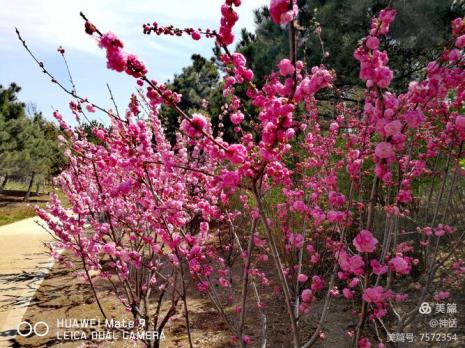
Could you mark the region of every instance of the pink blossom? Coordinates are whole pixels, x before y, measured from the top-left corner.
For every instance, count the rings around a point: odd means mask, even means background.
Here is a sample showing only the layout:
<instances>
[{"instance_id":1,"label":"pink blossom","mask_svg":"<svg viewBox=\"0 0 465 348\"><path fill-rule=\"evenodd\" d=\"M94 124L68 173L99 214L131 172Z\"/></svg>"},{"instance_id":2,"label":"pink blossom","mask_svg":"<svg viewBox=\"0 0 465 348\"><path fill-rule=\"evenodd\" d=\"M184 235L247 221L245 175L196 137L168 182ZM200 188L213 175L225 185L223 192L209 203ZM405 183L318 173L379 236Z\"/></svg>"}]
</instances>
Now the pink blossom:
<instances>
[{"instance_id":1,"label":"pink blossom","mask_svg":"<svg viewBox=\"0 0 465 348\"><path fill-rule=\"evenodd\" d=\"M230 117L231 122L235 125L237 125L241 124L244 119L244 116L242 112L238 111L231 114Z\"/></svg>"},{"instance_id":2,"label":"pink blossom","mask_svg":"<svg viewBox=\"0 0 465 348\"><path fill-rule=\"evenodd\" d=\"M358 347L361 348L370 348L372 347L371 342L367 339L369 338L361 338L358 342Z\"/></svg>"},{"instance_id":3,"label":"pink blossom","mask_svg":"<svg viewBox=\"0 0 465 348\"><path fill-rule=\"evenodd\" d=\"M423 233L427 236L431 236L433 233L432 228L428 226L426 227L425 227L422 229L421 229Z\"/></svg>"},{"instance_id":4,"label":"pink blossom","mask_svg":"<svg viewBox=\"0 0 465 348\"><path fill-rule=\"evenodd\" d=\"M458 128L462 130L465 130L465 116L460 116L462 115L455 117L455 123Z\"/></svg>"},{"instance_id":5,"label":"pink blossom","mask_svg":"<svg viewBox=\"0 0 465 348\"><path fill-rule=\"evenodd\" d=\"M142 61L136 56L132 54L127 55L126 68L126 73L136 78L139 78L147 74L147 69Z\"/></svg>"},{"instance_id":6,"label":"pink blossom","mask_svg":"<svg viewBox=\"0 0 465 348\"><path fill-rule=\"evenodd\" d=\"M198 283L197 284L197 290L202 293L206 293L208 291L209 287L209 285L207 281L202 281Z\"/></svg>"},{"instance_id":7,"label":"pink blossom","mask_svg":"<svg viewBox=\"0 0 465 348\"><path fill-rule=\"evenodd\" d=\"M375 151L375 155L380 158L390 158L395 156L395 154L394 152L391 144L387 142L380 142L376 147Z\"/></svg>"},{"instance_id":8,"label":"pink blossom","mask_svg":"<svg viewBox=\"0 0 465 348\"><path fill-rule=\"evenodd\" d=\"M294 233L289 236L289 243L295 248L299 249L303 247L304 243L304 238L302 234L301 234Z\"/></svg>"},{"instance_id":9,"label":"pink blossom","mask_svg":"<svg viewBox=\"0 0 465 348\"><path fill-rule=\"evenodd\" d=\"M400 189L397 195L397 201L401 203L410 203L413 199L412 193L410 189Z\"/></svg>"},{"instance_id":10,"label":"pink blossom","mask_svg":"<svg viewBox=\"0 0 465 348\"><path fill-rule=\"evenodd\" d=\"M306 250L309 254L313 254L315 251L315 249L314 245L310 244L308 244L306 248Z\"/></svg>"},{"instance_id":11,"label":"pink blossom","mask_svg":"<svg viewBox=\"0 0 465 348\"><path fill-rule=\"evenodd\" d=\"M351 257L350 258L345 250L342 250L338 252L338 262L341 267L341 269L347 272L351 272L359 276L363 274L364 261L360 255L355 255Z\"/></svg>"},{"instance_id":12,"label":"pink blossom","mask_svg":"<svg viewBox=\"0 0 465 348\"><path fill-rule=\"evenodd\" d=\"M309 303L307 302L303 302L299 304L299 311L305 314L311 313L310 312L310 308L311 308Z\"/></svg>"},{"instance_id":13,"label":"pink blossom","mask_svg":"<svg viewBox=\"0 0 465 348\"><path fill-rule=\"evenodd\" d=\"M440 237L444 236L446 233L444 229L439 227L437 229L436 227L434 234L436 235L434 236Z\"/></svg>"},{"instance_id":14,"label":"pink blossom","mask_svg":"<svg viewBox=\"0 0 465 348\"><path fill-rule=\"evenodd\" d=\"M435 300L438 301L444 300L448 298L449 298L450 294L448 291L439 291L434 297Z\"/></svg>"},{"instance_id":15,"label":"pink blossom","mask_svg":"<svg viewBox=\"0 0 465 348\"><path fill-rule=\"evenodd\" d=\"M312 67L312 75L303 79L299 85L296 92L296 97L302 98L302 97L314 95L315 93L324 88L330 87L333 80L333 76L327 69L319 67Z\"/></svg>"},{"instance_id":16,"label":"pink blossom","mask_svg":"<svg viewBox=\"0 0 465 348\"><path fill-rule=\"evenodd\" d=\"M107 65L108 68L119 72L125 71L127 68L127 54L122 51L123 45L122 41L113 33L110 32L103 35L102 36L99 41L99 47L106 49Z\"/></svg>"},{"instance_id":17,"label":"pink blossom","mask_svg":"<svg viewBox=\"0 0 465 348\"><path fill-rule=\"evenodd\" d=\"M127 68L127 55L121 50L108 50L107 53L107 68L120 72L125 71Z\"/></svg>"},{"instance_id":18,"label":"pink blossom","mask_svg":"<svg viewBox=\"0 0 465 348\"><path fill-rule=\"evenodd\" d=\"M461 56L460 50L456 49L451 49L447 54L447 60L454 62L459 60Z\"/></svg>"},{"instance_id":19,"label":"pink blossom","mask_svg":"<svg viewBox=\"0 0 465 348\"><path fill-rule=\"evenodd\" d=\"M381 275L386 273L388 269L388 266L386 265L382 265L375 259L374 259L370 261L370 264L373 270L373 274L374 273L378 275Z\"/></svg>"},{"instance_id":20,"label":"pink blossom","mask_svg":"<svg viewBox=\"0 0 465 348\"><path fill-rule=\"evenodd\" d=\"M342 193L334 192L336 191L331 191L328 196L330 204L335 207L339 207L343 205L344 205L345 201L346 201L345 197Z\"/></svg>"},{"instance_id":21,"label":"pink blossom","mask_svg":"<svg viewBox=\"0 0 465 348\"><path fill-rule=\"evenodd\" d=\"M418 211L405 204L421 198L426 180L445 170L442 159L450 152L454 155L465 136L465 115L460 114L465 97L463 56L465 27L463 19L453 20L452 31L457 47L443 50L441 57L428 64L422 77L395 93L387 91L393 78L387 51L379 50L380 44L395 16L395 11L385 8L372 20L369 34L360 41L354 55L360 66L360 77L367 87L359 95L361 103L342 103L336 94L333 120L321 120L320 90L332 87L336 73L322 65L310 68L302 62L280 61L276 71L263 78L263 83L248 83L254 76L243 53L224 49L234 41L234 26L239 18L236 7L241 5L241 0L222 0L220 30L165 27L145 24L144 33L154 32L158 35L190 35L193 40L213 36L224 53L218 56L225 70L220 75L222 92L221 109L211 115L220 122L214 131L207 116L199 114L189 116L179 111L181 98L190 99L171 90L172 85L151 80L143 61L125 50L123 43L112 33L102 34L91 24L86 22L86 31L94 37L105 52L107 68L136 77L140 96L131 96L126 113L120 116L110 113L109 129L94 127L91 134L66 124L62 115L54 113L63 134L60 140L68 163L56 180L69 201L70 209L64 208L55 195L51 195L48 211L37 212L58 239L56 247L82 258L105 279L131 281L141 296L169 289L184 266L198 292L209 292L209 278L218 288L220 302L237 313L247 314L244 307L234 305L237 299L231 289L229 267L230 256L238 255L240 263L250 261L249 276L265 287L270 286L274 294L269 300L281 305L285 299L277 282L280 274L304 287L298 310L308 314L316 295L325 296L327 284L330 297L343 296L357 304L362 299L368 302L366 334L370 332L374 319L386 316L389 309L388 299L405 300L406 295L392 292L406 284L400 277L425 260L413 249L417 238L421 247L443 239L444 248L455 245L453 239L445 238L456 229L442 223L433 229L421 225L416 229L423 235L411 235L410 220L417 221ZM374 257L380 245L372 232L360 228L348 246L345 231L352 231L364 223L373 174L380 179L379 196L389 198L376 209L377 217L398 221L401 240L392 239L388 254ZM270 8L272 20L284 25L298 16L295 0L272 0ZM158 116L165 107L174 108L183 119L173 138L165 132L165 121ZM246 232L239 229L258 223L252 238L253 253L229 236L231 227L238 228L240 242L247 243ZM463 262L454 254L447 266L452 266L452 272L441 281L444 286L454 285L454 276L465 273ZM277 252L260 219L259 202L268 214L262 218L276 240ZM91 102L70 103L72 114L78 119L81 105L91 111ZM284 269L269 270L272 252L285 263ZM134 301L124 290L119 292L125 308L130 309ZM337 284L333 284L328 266L338 261ZM303 264L299 267L296 255L307 246ZM372 344L362 335L358 346L368 347ZM253 118L244 124L246 110L253 110ZM437 301L450 295L442 290L435 297ZM235 342L251 340L248 336L237 336ZM207 111L210 100L202 100L202 107ZM316 23L315 35L321 35L321 27ZM412 295L422 286L413 283ZM137 278L138 271L153 276ZM388 269L394 274L386 284ZM305 334L303 325L296 334ZM55 250L52 257L62 260Z\"/></svg>"},{"instance_id":22,"label":"pink blossom","mask_svg":"<svg viewBox=\"0 0 465 348\"><path fill-rule=\"evenodd\" d=\"M312 298L313 298L313 294L312 290L308 289L306 289L302 291L301 295L302 301L307 302L307 303L311 302Z\"/></svg>"},{"instance_id":23,"label":"pink blossom","mask_svg":"<svg viewBox=\"0 0 465 348\"><path fill-rule=\"evenodd\" d=\"M270 14L272 18L275 23L280 25L282 24L286 24L294 19L298 14L298 8L294 0L275 0L271 0L270 7ZM292 9L290 9L291 5L291 1L292 1Z\"/></svg>"},{"instance_id":24,"label":"pink blossom","mask_svg":"<svg viewBox=\"0 0 465 348\"><path fill-rule=\"evenodd\" d=\"M402 302L407 300L409 296L407 295L409 294L396 294L394 298L396 302Z\"/></svg>"},{"instance_id":25,"label":"pink blossom","mask_svg":"<svg viewBox=\"0 0 465 348\"><path fill-rule=\"evenodd\" d=\"M246 335L244 335L243 334L242 339L245 345L248 345L251 341L251 340L250 336Z\"/></svg>"},{"instance_id":26,"label":"pink blossom","mask_svg":"<svg viewBox=\"0 0 465 348\"><path fill-rule=\"evenodd\" d=\"M395 135L400 133L402 128L402 124L399 120L395 120L391 122L390 122L384 126L384 130L386 134L386 136L390 136Z\"/></svg>"},{"instance_id":27,"label":"pink blossom","mask_svg":"<svg viewBox=\"0 0 465 348\"><path fill-rule=\"evenodd\" d=\"M388 25L393 22L394 19L396 15L396 10L394 9L388 8L384 8L386 9L382 9L379 14L379 19L384 23L382 24Z\"/></svg>"},{"instance_id":28,"label":"pink blossom","mask_svg":"<svg viewBox=\"0 0 465 348\"><path fill-rule=\"evenodd\" d=\"M132 180L128 180L128 181L123 182L116 188L117 192L123 195L127 195L131 190L133 185L133 181Z\"/></svg>"},{"instance_id":29,"label":"pink blossom","mask_svg":"<svg viewBox=\"0 0 465 348\"><path fill-rule=\"evenodd\" d=\"M247 157L247 149L241 144L233 144L228 147L228 157L231 161L232 163L236 164L240 164L244 162Z\"/></svg>"},{"instance_id":30,"label":"pink blossom","mask_svg":"<svg viewBox=\"0 0 465 348\"><path fill-rule=\"evenodd\" d=\"M103 246L102 251L111 256L115 256L116 254L116 246L114 242L110 242L108 243L107 243Z\"/></svg>"},{"instance_id":31,"label":"pink blossom","mask_svg":"<svg viewBox=\"0 0 465 348\"><path fill-rule=\"evenodd\" d=\"M373 312L372 317L380 319L380 318L384 317L387 313L386 309L380 304L378 305L377 305Z\"/></svg>"},{"instance_id":32,"label":"pink blossom","mask_svg":"<svg viewBox=\"0 0 465 348\"><path fill-rule=\"evenodd\" d=\"M218 44L228 46L234 41L234 35L232 32L232 30L239 17L237 13L233 8L233 4L236 6L240 6L240 1L237 0L233 1L226 0L225 3L221 7L221 15L222 13L221 24L218 36Z\"/></svg>"},{"instance_id":33,"label":"pink blossom","mask_svg":"<svg viewBox=\"0 0 465 348\"><path fill-rule=\"evenodd\" d=\"M218 278L220 279L218 280L221 287L225 288L229 287L230 284L228 280L223 277L220 277L222 278Z\"/></svg>"},{"instance_id":34,"label":"pink blossom","mask_svg":"<svg viewBox=\"0 0 465 348\"><path fill-rule=\"evenodd\" d=\"M312 281L311 288L313 292L317 292L322 290L323 288L324 290L325 283L323 279L319 276L316 275L312 277Z\"/></svg>"},{"instance_id":35,"label":"pink blossom","mask_svg":"<svg viewBox=\"0 0 465 348\"><path fill-rule=\"evenodd\" d=\"M207 222L201 222L200 225L200 231L203 233L207 233L209 230L209 223Z\"/></svg>"},{"instance_id":36,"label":"pink blossom","mask_svg":"<svg viewBox=\"0 0 465 348\"><path fill-rule=\"evenodd\" d=\"M308 210L308 208L304 202L300 200L296 201L292 204L292 209L297 212L304 213Z\"/></svg>"},{"instance_id":37,"label":"pink blossom","mask_svg":"<svg viewBox=\"0 0 465 348\"><path fill-rule=\"evenodd\" d=\"M338 288L339 287L335 286L330 290L330 293L329 291L330 296L335 298L339 297L340 293Z\"/></svg>"},{"instance_id":38,"label":"pink blossom","mask_svg":"<svg viewBox=\"0 0 465 348\"><path fill-rule=\"evenodd\" d=\"M373 50L378 48L380 43L378 38L374 36L369 36L366 41L366 46L371 49Z\"/></svg>"},{"instance_id":39,"label":"pink blossom","mask_svg":"<svg viewBox=\"0 0 465 348\"><path fill-rule=\"evenodd\" d=\"M343 291L343 296L347 299L352 299L354 296L352 290L348 289L349 288L344 288Z\"/></svg>"},{"instance_id":40,"label":"pink blossom","mask_svg":"<svg viewBox=\"0 0 465 348\"><path fill-rule=\"evenodd\" d=\"M196 30L194 30L193 32L192 30L191 36L193 40L197 40L196 41L201 39L201 37L200 33Z\"/></svg>"},{"instance_id":41,"label":"pink blossom","mask_svg":"<svg viewBox=\"0 0 465 348\"><path fill-rule=\"evenodd\" d=\"M222 175L223 183L223 187L227 189L234 189L239 185L240 181L240 177L238 173L234 171L227 171Z\"/></svg>"},{"instance_id":42,"label":"pink blossom","mask_svg":"<svg viewBox=\"0 0 465 348\"><path fill-rule=\"evenodd\" d=\"M123 44L121 40L113 33L112 32L108 32L101 37L99 41L99 46L100 46L107 49L114 48L123 48Z\"/></svg>"},{"instance_id":43,"label":"pink blossom","mask_svg":"<svg viewBox=\"0 0 465 348\"><path fill-rule=\"evenodd\" d=\"M181 122L181 124L180 128L188 135L192 137L196 137L200 136L205 129L207 125L207 121L205 117L203 115L199 114L193 114L191 120L189 121L185 119Z\"/></svg>"},{"instance_id":44,"label":"pink blossom","mask_svg":"<svg viewBox=\"0 0 465 348\"><path fill-rule=\"evenodd\" d=\"M374 69L374 77L373 79L376 84L381 88L387 88L390 84L393 77L393 72L389 68L384 66L381 66Z\"/></svg>"},{"instance_id":45,"label":"pink blossom","mask_svg":"<svg viewBox=\"0 0 465 348\"><path fill-rule=\"evenodd\" d=\"M451 22L452 32L453 36L457 37L458 36L464 31L464 25L463 18L459 17L458 17Z\"/></svg>"},{"instance_id":46,"label":"pink blossom","mask_svg":"<svg viewBox=\"0 0 465 348\"><path fill-rule=\"evenodd\" d=\"M392 259L388 263L391 269L397 273L402 274L409 274L411 269L411 264L404 257L400 256L397 256Z\"/></svg>"},{"instance_id":47,"label":"pink blossom","mask_svg":"<svg viewBox=\"0 0 465 348\"><path fill-rule=\"evenodd\" d=\"M94 105L90 104L86 104L86 108L88 112L93 113L95 112L95 108Z\"/></svg>"},{"instance_id":48,"label":"pink blossom","mask_svg":"<svg viewBox=\"0 0 465 348\"><path fill-rule=\"evenodd\" d=\"M465 35L462 35L458 37L455 42L455 46L460 49L464 48L465 46Z\"/></svg>"},{"instance_id":49,"label":"pink blossom","mask_svg":"<svg viewBox=\"0 0 465 348\"><path fill-rule=\"evenodd\" d=\"M102 141L105 141L106 133L103 129L98 129L94 130L94 133L97 138Z\"/></svg>"},{"instance_id":50,"label":"pink blossom","mask_svg":"<svg viewBox=\"0 0 465 348\"><path fill-rule=\"evenodd\" d=\"M367 288L364 292L362 297L364 301L368 302L369 303L379 303L384 301L385 299L385 295L384 290L382 286L377 286L375 287Z\"/></svg>"},{"instance_id":51,"label":"pink blossom","mask_svg":"<svg viewBox=\"0 0 465 348\"><path fill-rule=\"evenodd\" d=\"M344 218L344 213L345 212L332 210L327 213L327 219L329 222L336 223L342 223Z\"/></svg>"},{"instance_id":52,"label":"pink blossom","mask_svg":"<svg viewBox=\"0 0 465 348\"><path fill-rule=\"evenodd\" d=\"M360 279L356 277L352 279L348 284L349 287L352 288L356 287L360 283Z\"/></svg>"},{"instance_id":53,"label":"pink blossom","mask_svg":"<svg viewBox=\"0 0 465 348\"><path fill-rule=\"evenodd\" d=\"M313 254L310 258L310 263L314 264L318 263L320 259L320 255L317 253Z\"/></svg>"},{"instance_id":54,"label":"pink blossom","mask_svg":"<svg viewBox=\"0 0 465 348\"><path fill-rule=\"evenodd\" d=\"M363 230L354 238L353 243L358 252L369 252L367 253L373 252L376 248L377 243L378 245L378 241L369 230Z\"/></svg>"},{"instance_id":55,"label":"pink blossom","mask_svg":"<svg viewBox=\"0 0 465 348\"><path fill-rule=\"evenodd\" d=\"M284 76L288 76L293 74L295 70L295 69L290 60L288 59L282 59L279 63L278 65L280 73L280 75Z\"/></svg>"},{"instance_id":56,"label":"pink blossom","mask_svg":"<svg viewBox=\"0 0 465 348\"><path fill-rule=\"evenodd\" d=\"M339 124L336 122L331 122L330 127L329 127L332 133L333 132L337 132L339 129Z\"/></svg>"}]
</instances>

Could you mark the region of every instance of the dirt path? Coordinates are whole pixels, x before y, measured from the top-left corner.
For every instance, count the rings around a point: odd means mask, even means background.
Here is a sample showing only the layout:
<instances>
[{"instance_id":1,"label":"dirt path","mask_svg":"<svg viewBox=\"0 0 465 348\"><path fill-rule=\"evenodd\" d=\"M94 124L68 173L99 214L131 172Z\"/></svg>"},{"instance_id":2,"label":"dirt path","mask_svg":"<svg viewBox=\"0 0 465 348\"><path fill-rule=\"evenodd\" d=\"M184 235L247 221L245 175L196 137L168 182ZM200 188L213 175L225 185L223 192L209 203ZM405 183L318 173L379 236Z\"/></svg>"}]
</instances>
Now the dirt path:
<instances>
[{"instance_id":1,"label":"dirt path","mask_svg":"<svg viewBox=\"0 0 465 348\"><path fill-rule=\"evenodd\" d=\"M6 225L0 227L0 347L9 347L8 341L15 337L17 324L21 322L23 316L36 290L39 286L42 280L53 264L47 252L44 242L48 242L52 239L45 230L35 223L38 217L30 218Z\"/></svg>"}]
</instances>

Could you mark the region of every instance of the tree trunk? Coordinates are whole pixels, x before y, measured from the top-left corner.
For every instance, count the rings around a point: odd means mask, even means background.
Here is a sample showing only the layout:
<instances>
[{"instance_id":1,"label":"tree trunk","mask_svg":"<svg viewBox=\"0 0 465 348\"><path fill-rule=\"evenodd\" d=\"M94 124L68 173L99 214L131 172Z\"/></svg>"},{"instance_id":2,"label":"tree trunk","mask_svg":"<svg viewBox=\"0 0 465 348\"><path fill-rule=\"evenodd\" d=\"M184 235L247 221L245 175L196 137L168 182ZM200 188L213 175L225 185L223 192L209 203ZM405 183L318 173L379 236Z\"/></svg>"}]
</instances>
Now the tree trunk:
<instances>
[{"instance_id":1,"label":"tree trunk","mask_svg":"<svg viewBox=\"0 0 465 348\"><path fill-rule=\"evenodd\" d=\"M23 197L23 201L27 201L30 196L31 191L33 184L35 176L35 175L34 171L31 175L27 192L24 198Z\"/></svg>"},{"instance_id":2,"label":"tree trunk","mask_svg":"<svg viewBox=\"0 0 465 348\"><path fill-rule=\"evenodd\" d=\"M3 180L2 185L0 187L0 194L4 192L3 191L8 181L9 177L10 176L6 175L5 176Z\"/></svg>"},{"instance_id":3,"label":"tree trunk","mask_svg":"<svg viewBox=\"0 0 465 348\"><path fill-rule=\"evenodd\" d=\"M37 181L36 186L36 190L35 195L38 196L40 192L40 187L42 183L40 182L42 181Z\"/></svg>"}]
</instances>

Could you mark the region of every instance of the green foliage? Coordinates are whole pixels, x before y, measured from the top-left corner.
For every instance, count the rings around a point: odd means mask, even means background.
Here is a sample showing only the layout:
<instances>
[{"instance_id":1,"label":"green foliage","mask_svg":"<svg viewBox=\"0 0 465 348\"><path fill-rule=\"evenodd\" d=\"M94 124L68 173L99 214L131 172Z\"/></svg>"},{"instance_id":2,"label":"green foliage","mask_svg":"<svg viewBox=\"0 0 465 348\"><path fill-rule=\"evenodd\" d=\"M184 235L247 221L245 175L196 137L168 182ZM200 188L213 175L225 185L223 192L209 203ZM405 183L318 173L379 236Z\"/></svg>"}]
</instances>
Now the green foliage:
<instances>
[{"instance_id":1,"label":"green foliage","mask_svg":"<svg viewBox=\"0 0 465 348\"><path fill-rule=\"evenodd\" d=\"M175 76L172 82L168 83L169 88L178 93L183 95L178 107L190 114L197 112L206 113L211 117L215 118L211 120L213 124L220 112L221 102L221 90L219 85L220 75L215 63L214 59L208 60L197 54L191 56L192 61L192 65L184 68L181 74ZM175 111L163 105L160 111L160 118L164 127L165 127L167 136L170 141L174 142L176 132L179 127L179 117ZM208 100L209 104L206 109L202 106L203 100Z\"/></svg>"},{"instance_id":2,"label":"green foliage","mask_svg":"<svg viewBox=\"0 0 465 348\"><path fill-rule=\"evenodd\" d=\"M18 101L16 95L20 91L20 87L13 83L7 90L0 86L0 174L5 175L11 175L16 174L20 161L21 153L26 150L27 138L27 121L24 110L24 104Z\"/></svg>"},{"instance_id":3,"label":"green foliage","mask_svg":"<svg viewBox=\"0 0 465 348\"><path fill-rule=\"evenodd\" d=\"M101 129L105 129L110 132L111 132L111 127L105 127L101 122L94 120L89 121L91 122L87 122L83 124L82 128L84 132L86 135L87 140L95 144L103 145L103 142L99 139L98 139L94 133L94 130Z\"/></svg>"},{"instance_id":4,"label":"green foliage","mask_svg":"<svg viewBox=\"0 0 465 348\"><path fill-rule=\"evenodd\" d=\"M59 131L54 124L44 119L41 113L35 112L31 116L26 115L24 103L19 102L16 94L20 91L20 87L13 83L6 89L0 86L0 176L9 176L22 177L34 175L43 178L58 174L61 170L64 163L64 159L59 150L57 140Z\"/></svg>"}]
</instances>

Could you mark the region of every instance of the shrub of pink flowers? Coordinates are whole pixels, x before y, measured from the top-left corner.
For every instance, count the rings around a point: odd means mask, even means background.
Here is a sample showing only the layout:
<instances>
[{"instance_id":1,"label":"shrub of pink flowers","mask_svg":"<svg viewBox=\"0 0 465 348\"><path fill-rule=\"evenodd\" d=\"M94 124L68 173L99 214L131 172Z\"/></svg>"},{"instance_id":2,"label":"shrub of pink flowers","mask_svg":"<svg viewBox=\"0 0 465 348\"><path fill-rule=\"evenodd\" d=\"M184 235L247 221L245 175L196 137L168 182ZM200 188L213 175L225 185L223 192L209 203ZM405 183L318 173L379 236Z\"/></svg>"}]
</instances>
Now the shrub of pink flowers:
<instances>
[{"instance_id":1,"label":"shrub of pink flowers","mask_svg":"<svg viewBox=\"0 0 465 348\"><path fill-rule=\"evenodd\" d=\"M370 31L353 53L360 66L360 79L366 83L363 100L357 104L335 98L333 120L319 119L320 92L339 93L333 83L336 73L322 66L307 67L297 58L292 44L289 59L282 60L260 89L254 85L254 76L242 54L230 52L240 0L224 0L219 30L163 27L156 23L143 25L145 35L189 35L196 41L212 38L222 51L220 58L226 69L224 80L225 117L229 117L239 140L235 144L226 141L213 129L208 114L187 114L177 106L182 96L153 79L153 75L137 56L126 51L124 44L113 32L104 32L86 19L85 29L105 52L107 68L133 76L141 94L132 97L124 116L105 109L112 126L108 129L93 128L93 142L80 127L70 127L57 110L54 115L64 132L60 140L70 164L56 180L68 198L71 209L65 209L57 196L53 196L47 209L37 211L57 239L54 255L63 262L67 253L91 285L103 316L108 315L94 286L101 281L111 284L115 295L144 330L162 330L180 306L184 311L189 342L192 347L187 286L209 298L230 332L233 343L241 346L266 344L274 334L266 329L269 301L282 303L287 310L281 324L289 330L291 347L310 347L325 337L325 322L335 300L344 302L353 309L352 328L345 332L358 347L385 347L388 332L403 330L415 320L421 303L437 298L446 299L465 273L461 253L464 234L460 219L450 212L457 210L455 195L463 184L461 162L465 137L465 72L464 68L465 24L461 17L453 21L451 43L436 60L426 65L423 78L411 82L400 95L388 89L394 76L382 44L397 13L388 7L372 19ZM270 13L276 25L287 26L295 37L296 1L271 0ZM182 120L174 146L166 138L158 115L161 104L173 108ZM70 106L78 121L84 108L93 113L97 106L77 96ZM263 324L250 327L246 318L258 310ZM313 331L303 324L306 315L318 311ZM250 102L257 114L249 115L243 106ZM239 279L231 277L234 264L241 270ZM145 341L146 346L159 346L159 341ZM235 91L246 88L245 100ZM167 310L160 311L162 303L171 303Z\"/></svg>"}]
</instances>

